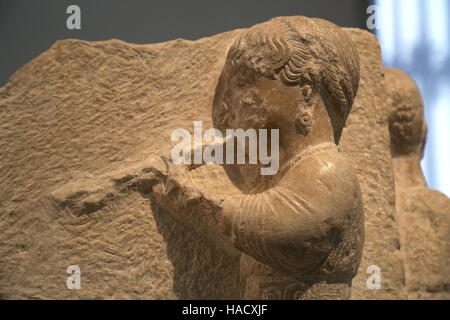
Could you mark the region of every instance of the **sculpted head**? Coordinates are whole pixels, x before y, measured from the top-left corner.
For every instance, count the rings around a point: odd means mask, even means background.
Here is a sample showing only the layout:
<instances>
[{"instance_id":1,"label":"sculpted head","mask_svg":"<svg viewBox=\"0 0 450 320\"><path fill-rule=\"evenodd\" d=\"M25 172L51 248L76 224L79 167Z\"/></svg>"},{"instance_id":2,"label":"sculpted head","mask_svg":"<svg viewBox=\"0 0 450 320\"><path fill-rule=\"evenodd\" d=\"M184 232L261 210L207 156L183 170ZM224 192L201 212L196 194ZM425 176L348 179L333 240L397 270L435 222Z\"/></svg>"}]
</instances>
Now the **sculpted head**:
<instances>
[{"instance_id":1,"label":"sculpted head","mask_svg":"<svg viewBox=\"0 0 450 320\"><path fill-rule=\"evenodd\" d=\"M254 26L244 31L235 40L230 49L217 87L214 101L213 116L214 126L223 131L227 129L280 129L280 162L289 158L306 146L326 142L338 143L357 91L359 80L359 57L351 41L339 27L327 21L299 16L276 18Z\"/></svg>"},{"instance_id":2,"label":"sculpted head","mask_svg":"<svg viewBox=\"0 0 450 320\"><path fill-rule=\"evenodd\" d=\"M389 126L391 142L391 149L393 156L398 156L412 154L416 154L422 158L426 137L426 124L423 113L423 103L420 91L414 80L402 71L398 69L385 69L385 81L388 94L389 116Z\"/></svg>"}]
</instances>

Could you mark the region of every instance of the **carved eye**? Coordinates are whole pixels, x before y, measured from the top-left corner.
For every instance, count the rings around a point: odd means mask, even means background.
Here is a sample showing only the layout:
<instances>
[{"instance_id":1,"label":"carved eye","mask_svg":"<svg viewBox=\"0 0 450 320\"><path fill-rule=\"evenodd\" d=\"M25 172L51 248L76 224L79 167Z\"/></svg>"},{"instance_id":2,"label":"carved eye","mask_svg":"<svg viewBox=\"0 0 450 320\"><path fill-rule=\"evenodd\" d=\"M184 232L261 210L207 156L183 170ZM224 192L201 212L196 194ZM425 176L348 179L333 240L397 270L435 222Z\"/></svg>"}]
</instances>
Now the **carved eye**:
<instances>
[{"instance_id":1,"label":"carved eye","mask_svg":"<svg viewBox=\"0 0 450 320\"><path fill-rule=\"evenodd\" d=\"M240 102L244 105L248 106L253 105L259 105L261 101L260 100L254 91L250 90L244 92L240 100Z\"/></svg>"}]
</instances>

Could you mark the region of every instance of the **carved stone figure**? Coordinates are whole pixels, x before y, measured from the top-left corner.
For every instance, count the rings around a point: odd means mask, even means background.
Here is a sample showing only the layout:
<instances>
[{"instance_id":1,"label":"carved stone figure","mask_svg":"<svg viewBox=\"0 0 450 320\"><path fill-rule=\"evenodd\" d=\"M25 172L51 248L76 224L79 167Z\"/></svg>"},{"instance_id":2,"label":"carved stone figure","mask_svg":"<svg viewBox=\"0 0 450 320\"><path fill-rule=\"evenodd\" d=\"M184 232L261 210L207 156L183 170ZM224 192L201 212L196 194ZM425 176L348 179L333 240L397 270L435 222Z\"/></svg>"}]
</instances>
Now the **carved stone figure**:
<instances>
[{"instance_id":1,"label":"carved stone figure","mask_svg":"<svg viewBox=\"0 0 450 320\"><path fill-rule=\"evenodd\" d=\"M209 212L200 206L193 215L186 212L186 189L192 189L211 194L211 183L196 183L196 176L213 178L211 166L199 174L200 167L180 169L168 161L160 165L162 175L155 171L156 180L161 179L153 188L155 201L178 219L213 239L223 233L224 245L241 251L241 275L245 283L243 297L250 299L326 299L349 298L352 279L358 270L364 238L364 222L359 184L353 169L345 158L338 151L337 145L357 91L359 79L359 58L351 42L340 28L327 21L302 17L280 17L244 30L235 40L230 49L216 89L212 114L214 126L223 131L227 129L279 129L279 157L280 169L276 175L260 175L261 161L256 165L224 164L226 176L215 177L221 189L214 191L228 193L217 213ZM183 184L176 185L174 176L184 175Z\"/></svg>"},{"instance_id":2,"label":"carved stone figure","mask_svg":"<svg viewBox=\"0 0 450 320\"><path fill-rule=\"evenodd\" d=\"M0 258L0 299L189 299L290 298L344 298L348 296L353 269L357 267L363 239L359 190L348 161L356 171L363 199L365 219L364 248L360 266L351 288L353 299L401 299L403 275L395 216L394 183L389 145L388 118L380 48L375 36L363 30L343 28L315 19L294 17L276 19L248 30L239 29L193 41L179 39L162 43L139 45L116 40L92 42L71 39L59 41L15 73L0 91ZM192 128L193 121L202 121L204 129L222 126L280 129L279 167L276 175L261 176L260 170L268 165L203 165L177 166L167 159L172 150L171 133L178 128ZM230 48L242 51L259 66L257 57L274 54L259 75L252 66L233 68L248 63L236 56L226 59ZM68 265L78 265L81 272L81 290L67 289ZM381 268L381 289L371 290L367 285L368 267L373 265ZM356 89L358 55L360 63L358 92L343 131L339 135ZM278 65L277 53L285 63L270 79L270 68ZM234 76L242 72L245 88L236 88ZM268 155L276 148L269 145Z\"/></svg>"},{"instance_id":3,"label":"carved stone figure","mask_svg":"<svg viewBox=\"0 0 450 320\"><path fill-rule=\"evenodd\" d=\"M420 164L423 154L426 138L426 125L423 114L423 104L420 92L415 82L401 70L395 69L386 69L385 73L390 111L390 119L389 124L395 179L396 207L399 227L401 251L404 265L406 286L409 299L450 299L450 200L440 192L428 189Z\"/></svg>"}]
</instances>

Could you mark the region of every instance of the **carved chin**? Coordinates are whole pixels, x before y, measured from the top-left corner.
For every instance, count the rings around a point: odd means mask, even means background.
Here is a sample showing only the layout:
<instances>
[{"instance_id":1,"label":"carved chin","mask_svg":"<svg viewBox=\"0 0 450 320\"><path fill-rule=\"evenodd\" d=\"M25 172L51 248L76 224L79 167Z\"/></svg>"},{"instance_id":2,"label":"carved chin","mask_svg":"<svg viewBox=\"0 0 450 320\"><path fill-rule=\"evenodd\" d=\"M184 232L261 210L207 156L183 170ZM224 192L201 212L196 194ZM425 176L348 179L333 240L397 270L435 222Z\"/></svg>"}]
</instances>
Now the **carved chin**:
<instances>
[{"instance_id":1,"label":"carved chin","mask_svg":"<svg viewBox=\"0 0 450 320\"><path fill-rule=\"evenodd\" d=\"M297 133L302 135L305 136L311 131L311 124L309 123L305 123L299 116L295 121L295 128Z\"/></svg>"}]
</instances>

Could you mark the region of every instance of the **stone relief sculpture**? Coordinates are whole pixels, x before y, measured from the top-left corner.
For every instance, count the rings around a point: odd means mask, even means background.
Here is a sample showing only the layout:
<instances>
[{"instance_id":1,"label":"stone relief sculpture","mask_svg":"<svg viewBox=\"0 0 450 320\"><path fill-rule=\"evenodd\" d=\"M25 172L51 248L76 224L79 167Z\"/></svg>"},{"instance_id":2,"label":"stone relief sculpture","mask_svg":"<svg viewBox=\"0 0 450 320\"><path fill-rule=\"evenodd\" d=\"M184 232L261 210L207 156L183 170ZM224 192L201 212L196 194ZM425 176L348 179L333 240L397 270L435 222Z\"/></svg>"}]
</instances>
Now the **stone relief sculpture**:
<instances>
[{"instance_id":1,"label":"stone relief sculpture","mask_svg":"<svg viewBox=\"0 0 450 320\"><path fill-rule=\"evenodd\" d=\"M0 142L3 152L0 168L0 299L346 299L376 299L392 299L417 298L439 298L448 293L448 244L448 208L448 198L426 188L418 163L424 138L421 113L410 112L421 98L401 72L384 74L378 40L368 32L357 29L341 28L322 20L303 17L279 17L244 30L234 30L195 41L177 40L140 46L117 40L91 42L71 39L59 41L15 73L6 86L0 88ZM236 149L229 163L200 163L175 165L171 159L171 134L178 128L191 128L195 120L224 133L229 129L255 130L256 139L267 142L258 147L256 163L249 163L254 151L246 143L243 163L239 163L240 138L226 135L210 144L188 148L194 158L207 150L224 154L231 143ZM68 290L66 269L73 263L81 269L81 290ZM381 270L380 290L368 287L368 267L375 265ZM390 91L392 148L396 175L395 193L390 145L386 91ZM270 165L264 155L276 158Z\"/></svg>"},{"instance_id":2,"label":"stone relief sculpture","mask_svg":"<svg viewBox=\"0 0 450 320\"><path fill-rule=\"evenodd\" d=\"M396 206L398 218L401 250L404 263L406 287L409 299L450 299L450 200L444 195L437 191L428 189L420 164L423 154L427 131L423 113L423 104L420 92L415 82L401 70L395 69L386 69L385 73L390 111L390 117L389 126L391 138L391 148L395 178Z\"/></svg>"},{"instance_id":3,"label":"stone relief sculpture","mask_svg":"<svg viewBox=\"0 0 450 320\"><path fill-rule=\"evenodd\" d=\"M327 21L302 17L281 17L254 26L244 31L236 38L231 46L216 89L212 113L213 123L217 129L279 129L279 171L273 175L261 175L260 170L264 166L258 158L258 164L234 164L195 166L178 166L165 159L154 159L150 194L153 200L179 221L205 235L229 251L236 250L241 253L241 276L244 283L242 297L249 299L344 299L350 296L351 281L358 269L364 240L364 219L359 184L354 171L347 160L340 154L337 145L357 92L359 80L359 57L351 42L340 28ZM187 194L208 194L211 198L218 197L214 192L222 196L215 207L208 207L202 201L192 202ZM273 141L269 138L268 152L274 152Z\"/></svg>"}]
</instances>

